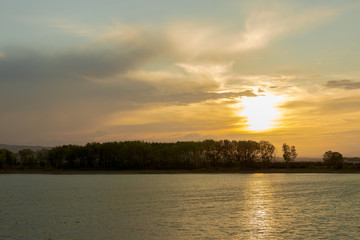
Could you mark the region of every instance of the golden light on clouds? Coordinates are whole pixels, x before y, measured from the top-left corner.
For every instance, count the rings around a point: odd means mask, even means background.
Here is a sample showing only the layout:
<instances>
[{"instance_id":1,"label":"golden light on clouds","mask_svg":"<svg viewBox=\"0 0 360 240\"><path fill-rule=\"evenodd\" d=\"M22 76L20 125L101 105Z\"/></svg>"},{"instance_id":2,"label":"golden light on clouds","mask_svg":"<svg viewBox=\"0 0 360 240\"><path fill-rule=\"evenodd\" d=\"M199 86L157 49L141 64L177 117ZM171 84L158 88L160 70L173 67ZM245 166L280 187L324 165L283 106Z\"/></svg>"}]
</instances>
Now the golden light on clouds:
<instances>
[{"instance_id":1,"label":"golden light on clouds","mask_svg":"<svg viewBox=\"0 0 360 240\"><path fill-rule=\"evenodd\" d=\"M333 1L327 4L319 4L308 1L255 1L247 0L214 2L205 6L197 1L186 1L185 5L169 1L146 13L137 10L140 2L146 7L149 1L130 1L125 5L120 1L111 5L93 2L86 11L93 9L96 16L77 12L81 5L80 1L61 2L59 8L44 4L39 0L34 0L26 7L35 10L15 21L11 11L5 11L0 44L0 94L3 100L0 104L2 116L0 128L0 143L29 144L34 145L83 144L94 141L113 141L134 139L149 141L176 141L214 139L266 140L280 147L284 141L296 146L301 156L320 156L329 149L336 150L347 156L359 156L360 116L360 74L359 70L360 48L358 41L360 32L351 28L359 17L360 5L353 5L353 1ZM16 1L7 1L5 9L18 9ZM64 6L72 11L65 13L58 13Z\"/></svg>"},{"instance_id":2,"label":"golden light on clouds","mask_svg":"<svg viewBox=\"0 0 360 240\"><path fill-rule=\"evenodd\" d=\"M281 112L277 107L282 100L283 100L283 96L277 96L269 94L265 94L257 97L244 97L241 101L240 105L242 109L238 115L246 117L247 121L247 129L251 131L264 131L272 129L277 126L277 120L279 120L281 116Z\"/></svg>"}]
</instances>

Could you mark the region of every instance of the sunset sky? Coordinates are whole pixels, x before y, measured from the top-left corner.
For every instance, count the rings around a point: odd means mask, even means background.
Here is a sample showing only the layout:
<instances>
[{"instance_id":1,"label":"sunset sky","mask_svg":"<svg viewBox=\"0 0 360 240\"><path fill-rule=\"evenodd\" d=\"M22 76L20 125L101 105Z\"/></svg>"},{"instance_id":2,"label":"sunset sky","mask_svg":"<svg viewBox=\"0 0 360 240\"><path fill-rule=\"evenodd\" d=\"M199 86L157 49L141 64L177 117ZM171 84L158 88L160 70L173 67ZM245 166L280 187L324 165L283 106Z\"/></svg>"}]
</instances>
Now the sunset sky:
<instances>
[{"instance_id":1,"label":"sunset sky","mask_svg":"<svg viewBox=\"0 0 360 240\"><path fill-rule=\"evenodd\" d=\"M154 0L90 0L86 1L76 0L1 0L0 16L0 143L50 146L94 142L137 140L167 142L211 139L268 140L276 146L280 156L282 143L295 145L300 157L321 157L326 150L337 151L348 157L360 155L360 2L356 0L279 1L189 0L176 1Z\"/></svg>"}]
</instances>

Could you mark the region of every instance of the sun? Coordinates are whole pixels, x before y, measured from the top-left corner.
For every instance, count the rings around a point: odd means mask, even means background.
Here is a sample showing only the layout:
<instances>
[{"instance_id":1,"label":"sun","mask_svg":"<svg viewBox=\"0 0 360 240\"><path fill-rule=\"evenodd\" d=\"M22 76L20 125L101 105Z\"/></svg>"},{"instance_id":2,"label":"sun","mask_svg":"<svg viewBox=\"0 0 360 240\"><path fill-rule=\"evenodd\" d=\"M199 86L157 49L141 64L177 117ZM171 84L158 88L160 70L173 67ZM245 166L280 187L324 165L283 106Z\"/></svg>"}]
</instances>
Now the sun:
<instances>
[{"instance_id":1,"label":"sun","mask_svg":"<svg viewBox=\"0 0 360 240\"><path fill-rule=\"evenodd\" d=\"M282 100L282 96L276 96L269 94L265 94L260 96L254 97L245 97L241 99L240 107L242 105L242 109L239 114L241 116L246 117L247 121L247 129L251 131L264 131L272 129L276 127L276 123L275 121L279 119L281 115L280 111L277 107Z\"/></svg>"}]
</instances>

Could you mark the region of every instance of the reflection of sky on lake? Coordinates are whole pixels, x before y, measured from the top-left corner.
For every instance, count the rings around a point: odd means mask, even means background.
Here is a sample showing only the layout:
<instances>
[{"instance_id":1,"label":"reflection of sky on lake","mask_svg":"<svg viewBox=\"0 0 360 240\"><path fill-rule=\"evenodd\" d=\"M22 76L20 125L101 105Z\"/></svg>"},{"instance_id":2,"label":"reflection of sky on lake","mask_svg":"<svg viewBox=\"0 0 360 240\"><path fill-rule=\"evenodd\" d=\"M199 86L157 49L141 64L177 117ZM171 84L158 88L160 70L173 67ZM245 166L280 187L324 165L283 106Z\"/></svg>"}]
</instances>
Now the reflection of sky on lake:
<instances>
[{"instance_id":1,"label":"reflection of sky on lake","mask_svg":"<svg viewBox=\"0 0 360 240\"><path fill-rule=\"evenodd\" d=\"M1 224L0 239L166 239L322 239L360 239L360 191L360 174L167 174L155 175L140 174L138 175L0 175L0 202Z\"/></svg>"}]
</instances>

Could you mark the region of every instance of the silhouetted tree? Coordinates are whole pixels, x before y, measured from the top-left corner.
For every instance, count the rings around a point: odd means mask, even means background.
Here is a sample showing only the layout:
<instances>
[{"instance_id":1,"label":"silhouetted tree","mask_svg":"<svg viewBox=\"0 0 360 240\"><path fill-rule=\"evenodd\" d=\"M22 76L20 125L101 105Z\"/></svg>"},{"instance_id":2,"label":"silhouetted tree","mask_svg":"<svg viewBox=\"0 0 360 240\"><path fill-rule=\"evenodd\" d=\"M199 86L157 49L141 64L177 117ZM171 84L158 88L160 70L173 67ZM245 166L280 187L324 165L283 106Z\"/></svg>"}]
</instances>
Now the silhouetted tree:
<instances>
[{"instance_id":1,"label":"silhouetted tree","mask_svg":"<svg viewBox=\"0 0 360 240\"><path fill-rule=\"evenodd\" d=\"M247 141L239 141L237 145L237 159L240 163L242 168L251 168L256 167L256 162L258 158L258 154L260 147L259 143L251 140Z\"/></svg>"},{"instance_id":2,"label":"silhouetted tree","mask_svg":"<svg viewBox=\"0 0 360 240\"><path fill-rule=\"evenodd\" d=\"M274 154L275 150L275 146L270 143L271 142L265 141L260 141L259 144L259 159L261 162L263 167L267 168L270 164L275 158Z\"/></svg>"},{"instance_id":3,"label":"silhouetted tree","mask_svg":"<svg viewBox=\"0 0 360 240\"><path fill-rule=\"evenodd\" d=\"M285 143L284 143L282 147L283 155L283 157L287 165L287 167L290 167L292 162L294 162L297 156L297 154L295 146L290 146Z\"/></svg>"},{"instance_id":4,"label":"silhouetted tree","mask_svg":"<svg viewBox=\"0 0 360 240\"><path fill-rule=\"evenodd\" d=\"M342 154L341 154L338 152L336 152L328 151L324 153L323 158L324 164L330 167L334 168L339 169L343 167L344 160Z\"/></svg>"},{"instance_id":5,"label":"silhouetted tree","mask_svg":"<svg viewBox=\"0 0 360 240\"><path fill-rule=\"evenodd\" d=\"M103 143L89 143L83 146L75 145L68 145L58 146L48 150L42 150L35 152L29 149L21 150L18 154L14 154L9 151L0 149L0 168L8 168L20 166L28 168L39 167L44 168L67 169L110 169L115 170L138 169L188 169L211 168L225 168L234 167L245 169L267 168L272 167L282 168L285 166L290 167L297 156L295 146L290 146L284 143L282 148L285 163L274 162L275 156L275 148L269 141L235 141L223 140L219 141L211 140L205 140L200 142L152 143L140 141L111 142ZM341 165L334 165L338 167Z\"/></svg>"}]
</instances>

